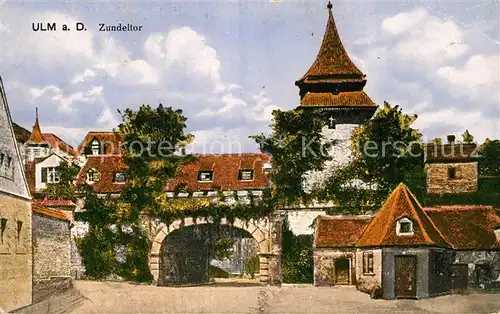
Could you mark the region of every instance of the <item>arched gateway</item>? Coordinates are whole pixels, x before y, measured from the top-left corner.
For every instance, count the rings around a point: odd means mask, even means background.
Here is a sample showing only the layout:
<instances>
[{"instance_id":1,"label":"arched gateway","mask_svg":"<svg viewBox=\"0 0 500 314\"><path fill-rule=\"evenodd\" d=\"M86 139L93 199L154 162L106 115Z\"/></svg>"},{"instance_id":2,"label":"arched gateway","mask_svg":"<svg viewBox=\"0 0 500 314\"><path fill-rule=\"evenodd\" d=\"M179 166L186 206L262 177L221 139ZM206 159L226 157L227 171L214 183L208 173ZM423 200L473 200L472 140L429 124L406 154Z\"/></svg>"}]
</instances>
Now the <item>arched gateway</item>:
<instances>
[{"instance_id":1,"label":"arched gateway","mask_svg":"<svg viewBox=\"0 0 500 314\"><path fill-rule=\"evenodd\" d=\"M237 219L232 223L223 218L219 224L223 225L227 225L244 230L250 234L255 239L258 244L259 250L259 267L260 283L281 284L281 224L276 221L270 221L269 219L255 220L251 220L247 222ZM151 247L149 257L149 267L155 283L159 283L161 251L162 245L168 234L181 228L196 225L214 223L202 218L186 218L183 220L177 220L169 225L161 224L157 229Z\"/></svg>"}]
</instances>

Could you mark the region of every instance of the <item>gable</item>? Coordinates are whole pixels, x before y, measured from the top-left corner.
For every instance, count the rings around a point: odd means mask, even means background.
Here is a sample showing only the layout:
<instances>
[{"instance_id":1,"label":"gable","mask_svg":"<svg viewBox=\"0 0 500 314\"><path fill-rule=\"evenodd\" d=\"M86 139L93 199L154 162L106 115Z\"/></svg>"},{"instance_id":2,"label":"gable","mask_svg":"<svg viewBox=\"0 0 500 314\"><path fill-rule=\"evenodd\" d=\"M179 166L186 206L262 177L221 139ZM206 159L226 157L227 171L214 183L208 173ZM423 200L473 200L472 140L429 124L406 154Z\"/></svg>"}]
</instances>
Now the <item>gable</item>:
<instances>
[{"instance_id":1,"label":"gable","mask_svg":"<svg viewBox=\"0 0 500 314\"><path fill-rule=\"evenodd\" d=\"M54 167L59 166L60 162L64 160L62 157L54 153L52 153L52 154L45 158L41 161L36 164L38 168L39 167Z\"/></svg>"},{"instance_id":2,"label":"gable","mask_svg":"<svg viewBox=\"0 0 500 314\"><path fill-rule=\"evenodd\" d=\"M28 199L32 199L31 198L21 160L19 148L16 141L10 113L4 88L1 78L0 79L0 156L4 153L4 164L0 165L0 192L9 194ZM6 165L5 160L8 164L8 168Z\"/></svg>"}]
</instances>

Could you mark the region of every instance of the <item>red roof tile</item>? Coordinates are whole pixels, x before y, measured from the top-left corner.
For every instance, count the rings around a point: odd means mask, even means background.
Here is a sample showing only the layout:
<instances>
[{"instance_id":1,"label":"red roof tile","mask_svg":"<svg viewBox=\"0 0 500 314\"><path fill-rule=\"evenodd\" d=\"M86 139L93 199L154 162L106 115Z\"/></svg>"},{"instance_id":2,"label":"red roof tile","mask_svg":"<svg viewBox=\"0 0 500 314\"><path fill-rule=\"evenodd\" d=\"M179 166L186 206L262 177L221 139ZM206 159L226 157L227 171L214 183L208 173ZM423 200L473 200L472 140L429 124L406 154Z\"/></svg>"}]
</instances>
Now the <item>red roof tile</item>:
<instances>
[{"instance_id":1,"label":"red roof tile","mask_svg":"<svg viewBox=\"0 0 500 314\"><path fill-rule=\"evenodd\" d=\"M347 107L376 107L376 105L368 96L364 91L354 91L352 92L343 92L338 94L328 93L307 93L302 99L300 103L300 107L313 107L324 106Z\"/></svg>"},{"instance_id":2,"label":"red roof tile","mask_svg":"<svg viewBox=\"0 0 500 314\"><path fill-rule=\"evenodd\" d=\"M55 150L60 150L65 152L70 155L75 156L77 156L77 153L75 149L70 145L66 143L56 135L52 133L44 133L43 136L44 140Z\"/></svg>"},{"instance_id":3,"label":"red roof tile","mask_svg":"<svg viewBox=\"0 0 500 314\"><path fill-rule=\"evenodd\" d=\"M77 177L76 184L85 184L87 179L87 174L90 169L96 169L100 174L100 179L91 185L96 193L119 193L125 188L125 183L113 182L116 173L125 172L126 166L121 155L90 155L87 159L84 165L81 169Z\"/></svg>"},{"instance_id":4,"label":"red roof tile","mask_svg":"<svg viewBox=\"0 0 500 314\"><path fill-rule=\"evenodd\" d=\"M413 246L426 245L444 247L450 246L433 222L425 212L414 195L408 189L404 184L400 184L389 196L368 226L359 240L357 241L356 246L360 247L375 246L373 247L388 246ZM396 229L397 221L404 216L413 222L413 235L396 235Z\"/></svg>"},{"instance_id":5,"label":"red roof tile","mask_svg":"<svg viewBox=\"0 0 500 314\"><path fill-rule=\"evenodd\" d=\"M91 142L95 139L104 145L104 155L117 154L121 154L120 147L123 140L122 136L117 134L113 132L96 132L94 131L87 134L82 142L78 147L78 151L81 155L85 152L85 148L90 145Z\"/></svg>"},{"instance_id":6,"label":"red roof tile","mask_svg":"<svg viewBox=\"0 0 500 314\"><path fill-rule=\"evenodd\" d=\"M46 197L39 203L43 206L52 207L74 207L77 205L71 200L50 200Z\"/></svg>"},{"instance_id":7,"label":"red roof tile","mask_svg":"<svg viewBox=\"0 0 500 314\"><path fill-rule=\"evenodd\" d=\"M494 233L495 228L500 227L500 210L494 209L488 206L443 206L432 208L424 208L427 213L435 224L440 230L448 242L456 249L470 249L479 250L500 249L500 242L498 242Z\"/></svg>"},{"instance_id":8,"label":"red roof tile","mask_svg":"<svg viewBox=\"0 0 500 314\"><path fill-rule=\"evenodd\" d=\"M70 220L63 212L45 207L39 203L35 202L36 203L32 203L32 208L33 212L49 217L59 219L59 220L70 221Z\"/></svg>"},{"instance_id":9,"label":"red roof tile","mask_svg":"<svg viewBox=\"0 0 500 314\"><path fill-rule=\"evenodd\" d=\"M331 9L330 8L328 14L329 14L326 28L321 47L315 61L303 77L296 82L298 84L303 83L307 80L313 84L315 79L319 79L323 81L334 82L347 79L349 80L362 81L364 80L364 75L351 60L344 47L340 38Z\"/></svg>"},{"instance_id":10,"label":"red roof tile","mask_svg":"<svg viewBox=\"0 0 500 314\"><path fill-rule=\"evenodd\" d=\"M319 216L316 221L315 244L316 248L337 247L353 247L356 242L361 236L366 227L372 219L371 217L341 216Z\"/></svg>"},{"instance_id":11,"label":"red roof tile","mask_svg":"<svg viewBox=\"0 0 500 314\"><path fill-rule=\"evenodd\" d=\"M195 161L181 166L179 170L177 178L171 181L167 186L167 191L173 191L178 184L186 183L188 190L196 191L205 190L214 190L218 188L226 190L262 189L269 186L269 179L263 168L264 163L270 160L270 156L265 154L257 153L245 153L242 154L197 155ZM239 170L251 168L254 170L253 180L249 181L238 180ZM198 174L200 170L213 171L212 176L213 180L208 182L198 182Z\"/></svg>"}]
</instances>

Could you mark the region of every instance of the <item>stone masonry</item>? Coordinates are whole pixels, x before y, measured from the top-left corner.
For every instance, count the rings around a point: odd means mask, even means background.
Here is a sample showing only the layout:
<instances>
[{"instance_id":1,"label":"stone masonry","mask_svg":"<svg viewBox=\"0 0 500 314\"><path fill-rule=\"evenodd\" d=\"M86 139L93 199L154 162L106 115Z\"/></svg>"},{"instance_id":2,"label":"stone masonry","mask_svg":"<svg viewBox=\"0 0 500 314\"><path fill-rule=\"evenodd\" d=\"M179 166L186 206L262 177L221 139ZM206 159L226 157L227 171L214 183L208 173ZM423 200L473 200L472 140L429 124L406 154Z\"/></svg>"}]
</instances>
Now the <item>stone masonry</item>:
<instances>
[{"instance_id":1,"label":"stone masonry","mask_svg":"<svg viewBox=\"0 0 500 314\"><path fill-rule=\"evenodd\" d=\"M478 185L478 165L476 160L472 162L454 163L432 163L426 165L427 185L427 190L429 194L449 194L472 193L477 191ZM449 174L450 169L454 169L455 174L454 177L450 177Z\"/></svg>"}]
</instances>

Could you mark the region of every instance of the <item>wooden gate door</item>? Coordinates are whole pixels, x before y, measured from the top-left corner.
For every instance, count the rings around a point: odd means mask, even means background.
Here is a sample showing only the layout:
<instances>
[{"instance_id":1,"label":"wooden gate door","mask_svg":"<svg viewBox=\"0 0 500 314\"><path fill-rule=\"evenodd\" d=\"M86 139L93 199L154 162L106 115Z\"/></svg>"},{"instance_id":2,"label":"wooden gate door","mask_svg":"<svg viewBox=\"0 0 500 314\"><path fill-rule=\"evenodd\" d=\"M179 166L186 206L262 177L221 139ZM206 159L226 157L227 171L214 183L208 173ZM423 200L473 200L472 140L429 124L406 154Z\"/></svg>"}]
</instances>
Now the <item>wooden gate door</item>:
<instances>
[{"instance_id":1,"label":"wooden gate door","mask_svg":"<svg viewBox=\"0 0 500 314\"><path fill-rule=\"evenodd\" d=\"M343 258L344 259L339 259L335 260L335 270L336 284L346 284L346 285L350 284L349 275L349 259Z\"/></svg>"},{"instance_id":2,"label":"wooden gate door","mask_svg":"<svg viewBox=\"0 0 500 314\"><path fill-rule=\"evenodd\" d=\"M395 294L396 298L416 298L416 256L395 256Z\"/></svg>"},{"instance_id":3,"label":"wooden gate door","mask_svg":"<svg viewBox=\"0 0 500 314\"><path fill-rule=\"evenodd\" d=\"M467 288L468 280L468 265L466 264L457 264L455 265L451 265L451 284L452 292L455 293L460 293L464 292Z\"/></svg>"}]
</instances>

